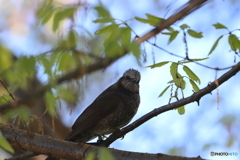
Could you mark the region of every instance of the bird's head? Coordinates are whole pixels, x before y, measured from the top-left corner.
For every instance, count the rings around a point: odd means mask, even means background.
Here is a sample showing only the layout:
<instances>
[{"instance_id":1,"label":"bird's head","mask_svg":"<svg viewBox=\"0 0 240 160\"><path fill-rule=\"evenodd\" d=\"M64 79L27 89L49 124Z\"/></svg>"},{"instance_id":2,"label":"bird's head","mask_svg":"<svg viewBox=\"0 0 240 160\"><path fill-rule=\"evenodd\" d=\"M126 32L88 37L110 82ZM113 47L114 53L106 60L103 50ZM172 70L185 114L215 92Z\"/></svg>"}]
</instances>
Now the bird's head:
<instances>
[{"instance_id":1,"label":"bird's head","mask_svg":"<svg viewBox=\"0 0 240 160\"><path fill-rule=\"evenodd\" d=\"M141 77L139 72L138 71L133 69L128 69L130 70L125 71L123 75L120 79L120 82L121 86L129 90L130 91L135 92L139 92L139 82Z\"/></svg>"}]
</instances>

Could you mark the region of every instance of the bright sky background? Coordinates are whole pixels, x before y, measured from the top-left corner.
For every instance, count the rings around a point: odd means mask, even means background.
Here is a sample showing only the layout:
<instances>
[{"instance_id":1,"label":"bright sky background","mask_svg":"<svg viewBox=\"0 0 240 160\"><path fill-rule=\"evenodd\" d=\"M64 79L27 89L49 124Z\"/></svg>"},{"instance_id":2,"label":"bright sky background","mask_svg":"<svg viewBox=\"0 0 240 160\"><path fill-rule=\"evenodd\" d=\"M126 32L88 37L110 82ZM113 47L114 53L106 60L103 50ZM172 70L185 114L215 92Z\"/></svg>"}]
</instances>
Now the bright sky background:
<instances>
[{"instance_id":1,"label":"bright sky background","mask_svg":"<svg viewBox=\"0 0 240 160\"><path fill-rule=\"evenodd\" d=\"M216 90L202 98L199 106L195 103L188 104L185 108L185 115L179 115L177 110L169 111L158 116L145 123L125 136L123 140L118 140L111 145L112 148L130 151L153 153L160 153L169 154L170 150L177 155L192 157L200 156L207 159L223 159L236 160L240 157L240 120L239 116L240 112L240 105L239 101L240 93L239 73L218 88L220 99L220 104L217 103L217 94ZM88 81L83 100L78 104L79 108L71 115L66 113L62 107L64 122L70 127L82 110L82 107L86 107L106 88L117 81L124 71L130 68L138 69L141 73L140 91L141 103L138 112L133 121L156 108L168 103L170 95L168 91L163 97L157 98L161 91L167 86L167 82L171 80L169 69L170 64L160 68L152 69L145 67L153 63L152 51L154 53L156 63L164 61L177 61L181 59L170 55L144 42L142 48L146 48L147 58L147 62L143 63L140 67L134 57L130 55L126 56L115 63L104 71L100 71L88 76L86 81ZM236 0L219 0L217 1L212 1L200 9L175 24L174 28L177 29L180 25L185 23L189 25L192 29L203 33L204 37L202 39L198 39L187 37L189 49L189 54L190 58L205 58L209 52L216 39L221 35L228 32L225 30L216 30L211 24L219 22L226 26L231 30L240 28L239 13L240 2ZM13 27L0 33L0 41L6 44L19 55L24 54L28 54L35 55L48 50L50 46L42 46L40 42L34 38L34 34L29 30L34 23L34 15L29 11L24 11L21 7L23 0L18 2L19 4L8 3L9 6L15 6L20 15L12 13L11 20L3 20L4 14L0 14L0 25L8 25ZM176 9L187 1L182 0L160 1L155 0L150 1L140 0L136 1L130 0L115 1L107 0L102 0L102 4L109 8L112 15L115 19L127 20L137 16L145 19L145 12L153 15L166 18L177 10ZM200 62L212 67L226 67L234 64L234 54L227 44L227 36L220 41L220 42L214 53L210 56L209 60ZM177 39L173 41L170 45L167 45L167 35L161 35L157 37L156 44L169 51L177 55L185 56L185 45L182 40L182 34L179 34ZM194 64L187 65L200 77L201 81L200 89L204 87L215 78L216 72ZM132 19L129 24L140 37L153 27L139 23ZM84 27L94 33L98 26L90 21L95 20L94 14L90 12L88 16L80 22L84 21ZM210 157L210 151L219 152L238 152L238 157ZM193 93L189 84L184 92L185 97L189 96ZM228 126L224 125L220 120L225 118L229 120L234 119ZM227 147L228 138L233 137L233 145ZM170 10L166 15L166 6L172 2L176 2L171 5ZM5 13L7 7L0 4L0 11ZM89 0L89 4L97 4L98 1ZM217 72L218 77L228 70ZM8 4L2 0L0 3ZM10 23L15 23L15 25L10 25ZM38 76L44 79L42 75Z\"/></svg>"}]
</instances>

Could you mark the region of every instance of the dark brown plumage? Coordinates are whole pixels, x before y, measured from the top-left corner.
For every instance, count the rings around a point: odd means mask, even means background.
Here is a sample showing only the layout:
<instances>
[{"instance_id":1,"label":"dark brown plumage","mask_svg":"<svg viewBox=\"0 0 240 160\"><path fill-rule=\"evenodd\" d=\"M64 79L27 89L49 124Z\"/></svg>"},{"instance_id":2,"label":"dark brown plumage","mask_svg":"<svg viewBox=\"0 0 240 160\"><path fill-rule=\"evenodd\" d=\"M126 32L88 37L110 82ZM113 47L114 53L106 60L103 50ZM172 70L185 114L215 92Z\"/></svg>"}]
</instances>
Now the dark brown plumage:
<instances>
[{"instance_id":1,"label":"dark brown plumage","mask_svg":"<svg viewBox=\"0 0 240 160\"><path fill-rule=\"evenodd\" d=\"M109 134L124 126L130 122L133 117L136 113L140 102L139 89L140 73L136 70L130 69L125 71L122 77L115 83L109 87L98 96L82 113L77 119L73 125L72 130L66 138L65 140L77 142L86 142L100 135Z\"/></svg>"}]
</instances>

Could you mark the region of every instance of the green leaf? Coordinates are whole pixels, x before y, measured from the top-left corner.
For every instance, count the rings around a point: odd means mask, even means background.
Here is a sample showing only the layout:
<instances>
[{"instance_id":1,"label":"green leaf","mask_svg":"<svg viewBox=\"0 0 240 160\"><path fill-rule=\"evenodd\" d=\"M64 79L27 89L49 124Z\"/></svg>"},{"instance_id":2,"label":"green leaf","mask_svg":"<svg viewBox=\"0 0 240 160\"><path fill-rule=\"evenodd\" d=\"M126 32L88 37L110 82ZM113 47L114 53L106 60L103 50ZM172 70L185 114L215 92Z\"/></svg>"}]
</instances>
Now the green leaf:
<instances>
[{"instance_id":1,"label":"green leaf","mask_svg":"<svg viewBox=\"0 0 240 160\"><path fill-rule=\"evenodd\" d=\"M182 115L185 113L185 107L183 106L177 108L179 114Z\"/></svg>"},{"instance_id":2,"label":"green leaf","mask_svg":"<svg viewBox=\"0 0 240 160\"><path fill-rule=\"evenodd\" d=\"M101 17L105 17L110 18L111 16L108 10L103 6L100 5L93 8L97 11L97 12L100 18Z\"/></svg>"},{"instance_id":3,"label":"green leaf","mask_svg":"<svg viewBox=\"0 0 240 160\"><path fill-rule=\"evenodd\" d=\"M137 58L135 59L139 59L141 54L140 46L136 43L134 41L132 42L131 43L129 47L129 51L133 53L132 54Z\"/></svg>"},{"instance_id":4,"label":"green leaf","mask_svg":"<svg viewBox=\"0 0 240 160\"><path fill-rule=\"evenodd\" d=\"M144 23L149 23L149 20L148 19L144 19L139 17L133 17L138 21Z\"/></svg>"},{"instance_id":5,"label":"green leaf","mask_svg":"<svg viewBox=\"0 0 240 160\"><path fill-rule=\"evenodd\" d=\"M179 33L179 31L173 31L169 39L168 44L169 44L176 38Z\"/></svg>"},{"instance_id":6,"label":"green leaf","mask_svg":"<svg viewBox=\"0 0 240 160\"><path fill-rule=\"evenodd\" d=\"M95 35L99 35L104 34L111 32L112 32L118 28L118 25L116 24L110 24L112 25L105 26L105 27L100 29L95 32Z\"/></svg>"},{"instance_id":7,"label":"green leaf","mask_svg":"<svg viewBox=\"0 0 240 160\"><path fill-rule=\"evenodd\" d=\"M8 49L3 46L0 46L0 74L2 71L6 71L13 63L13 57L11 53Z\"/></svg>"},{"instance_id":8,"label":"green leaf","mask_svg":"<svg viewBox=\"0 0 240 160\"><path fill-rule=\"evenodd\" d=\"M220 40L223 36L224 35L221 36L216 40L211 49L209 53L207 54L209 55L214 51L218 44Z\"/></svg>"},{"instance_id":9,"label":"green leaf","mask_svg":"<svg viewBox=\"0 0 240 160\"><path fill-rule=\"evenodd\" d=\"M162 95L167 91L170 86L167 86L160 94L158 97L164 96Z\"/></svg>"},{"instance_id":10,"label":"green leaf","mask_svg":"<svg viewBox=\"0 0 240 160\"><path fill-rule=\"evenodd\" d=\"M0 147L7 151L11 153L14 153L14 150L10 144L2 134L0 130L0 140L1 144L0 142Z\"/></svg>"},{"instance_id":11,"label":"green leaf","mask_svg":"<svg viewBox=\"0 0 240 160\"><path fill-rule=\"evenodd\" d=\"M187 24L183 24L179 27L183 30L189 28L190 28Z\"/></svg>"},{"instance_id":12,"label":"green leaf","mask_svg":"<svg viewBox=\"0 0 240 160\"><path fill-rule=\"evenodd\" d=\"M71 7L69 8L67 8L59 10L54 16L53 20L53 24L52 28L54 32L57 30L61 21L67 18L69 18L73 17L75 10L75 8Z\"/></svg>"},{"instance_id":13,"label":"green leaf","mask_svg":"<svg viewBox=\"0 0 240 160\"><path fill-rule=\"evenodd\" d=\"M64 52L61 54L60 60L59 58L58 70L61 71L69 71L76 68L77 64L77 63L76 59L72 53ZM72 63L69 63L70 62Z\"/></svg>"},{"instance_id":14,"label":"green leaf","mask_svg":"<svg viewBox=\"0 0 240 160\"><path fill-rule=\"evenodd\" d=\"M186 62L180 62L183 63L189 63L195 61L202 61L210 58L208 57L204 58L198 59L193 59L185 61Z\"/></svg>"},{"instance_id":15,"label":"green leaf","mask_svg":"<svg viewBox=\"0 0 240 160\"><path fill-rule=\"evenodd\" d=\"M100 152L99 155L99 160L115 160L115 159L112 155L109 149L103 148L102 148L98 151Z\"/></svg>"},{"instance_id":16,"label":"green leaf","mask_svg":"<svg viewBox=\"0 0 240 160\"><path fill-rule=\"evenodd\" d=\"M193 30L189 29L187 30L189 31L187 31L189 35L195 38L202 38L203 36L202 37L202 32L197 32Z\"/></svg>"},{"instance_id":17,"label":"green leaf","mask_svg":"<svg viewBox=\"0 0 240 160\"><path fill-rule=\"evenodd\" d=\"M90 151L90 153L87 153L85 160L94 160L95 159L95 155L93 151Z\"/></svg>"},{"instance_id":18,"label":"green leaf","mask_svg":"<svg viewBox=\"0 0 240 160\"><path fill-rule=\"evenodd\" d=\"M216 28L214 29L227 29L227 27L222 24L218 23L212 25Z\"/></svg>"},{"instance_id":19,"label":"green leaf","mask_svg":"<svg viewBox=\"0 0 240 160\"><path fill-rule=\"evenodd\" d=\"M128 27L123 27L125 28L121 28L122 35L121 33L122 47L124 48L128 48L131 42L131 29Z\"/></svg>"},{"instance_id":20,"label":"green leaf","mask_svg":"<svg viewBox=\"0 0 240 160\"><path fill-rule=\"evenodd\" d=\"M71 102L76 102L77 100L77 99L76 95L72 95L74 94L68 89L64 87L60 87L56 90L58 91L57 94L58 92L58 97L64 100L64 101Z\"/></svg>"},{"instance_id":21,"label":"green leaf","mask_svg":"<svg viewBox=\"0 0 240 160\"><path fill-rule=\"evenodd\" d=\"M194 91L197 92L200 90L196 83L191 79L189 79L190 82Z\"/></svg>"},{"instance_id":22,"label":"green leaf","mask_svg":"<svg viewBox=\"0 0 240 160\"><path fill-rule=\"evenodd\" d=\"M237 37L236 35L232 34L230 34L228 38L228 41L230 46L233 51L236 51L238 48L240 51L240 42Z\"/></svg>"},{"instance_id":23,"label":"green leaf","mask_svg":"<svg viewBox=\"0 0 240 160\"><path fill-rule=\"evenodd\" d=\"M93 21L95 23L111 23L109 22L113 23L115 19L114 18L110 18L109 17L105 18L100 18Z\"/></svg>"},{"instance_id":24,"label":"green leaf","mask_svg":"<svg viewBox=\"0 0 240 160\"><path fill-rule=\"evenodd\" d=\"M177 69L178 63L173 62L170 67L170 72L172 76L173 79L176 79L177 75Z\"/></svg>"},{"instance_id":25,"label":"green leaf","mask_svg":"<svg viewBox=\"0 0 240 160\"><path fill-rule=\"evenodd\" d=\"M155 15L147 14L146 15L148 18L148 23L153 26L156 26L160 24L164 19L159 17L153 16Z\"/></svg>"},{"instance_id":26,"label":"green leaf","mask_svg":"<svg viewBox=\"0 0 240 160\"><path fill-rule=\"evenodd\" d=\"M157 64L147 66L147 67L151 67L152 70L152 68L161 67L167 64L168 63L170 62L168 61L163 61L165 62L155 63Z\"/></svg>"},{"instance_id":27,"label":"green leaf","mask_svg":"<svg viewBox=\"0 0 240 160\"><path fill-rule=\"evenodd\" d=\"M171 27L166 28L167 30L171 32L176 31Z\"/></svg>"},{"instance_id":28,"label":"green leaf","mask_svg":"<svg viewBox=\"0 0 240 160\"><path fill-rule=\"evenodd\" d=\"M44 69L44 73L49 74L47 75L51 75L52 71L51 70L52 66L52 62L49 62L51 61L44 56L40 56L39 58L38 56L38 62L39 62L43 65Z\"/></svg>"},{"instance_id":29,"label":"green leaf","mask_svg":"<svg viewBox=\"0 0 240 160\"><path fill-rule=\"evenodd\" d=\"M54 12L54 8L52 2L52 0L48 1L45 1L38 9L36 14L37 18L41 20L41 24L44 24L48 22L52 16Z\"/></svg>"},{"instance_id":30,"label":"green leaf","mask_svg":"<svg viewBox=\"0 0 240 160\"><path fill-rule=\"evenodd\" d=\"M53 116L54 115L56 114L55 103L55 101L58 99L53 95L52 91L48 91L44 96L44 98L46 105L48 109L48 113Z\"/></svg>"},{"instance_id":31,"label":"green leaf","mask_svg":"<svg viewBox=\"0 0 240 160\"><path fill-rule=\"evenodd\" d=\"M167 35L172 35L172 32L162 32L162 34Z\"/></svg>"},{"instance_id":32,"label":"green leaf","mask_svg":"<svg viewBox=\"0 0 240 160\"><path fill-rule=\"evenodd\" d=\"M199 83L200 85L200 80L198 76L189 68L186 66L184 66L183 69L185 71L189 78Z\"/></svg>"},{"instance_id":33,"label":"green leaf","mask_svg":"<svg viewBox=\"0 0 240 160\"><path fill-rule=\"evenodd\" d=\"M68 48L72 48L71 49L76 47L77 45L77 39L78 35L76 31L74 30L70 30L68 34L65 42L64 47Z\"/></svg>"},{"instance_id":34,"label":"green leaf","mask_svg":"<svg viewBox=\"0 0 240 160\"><path fill-rule=\"evenodd\" d=\"M35 72L35 68L36 62L35 57L31 56L29 57L23 56L21 57L20 57L16 63L16 72L20 73L22 75L26 76L31 77L33 76Z\"/></svg>"},{"instance_id":35,"label":"green leaf","mask_svg":"<svg viewBox=\"0 0 240 160\"><path fill-rule=\"evenodd\" d=\"M121 56L123 53L124 52L122 47L117 43L119 42L112 42L111 44L105 47L105 55L106 53L107 57L112 57L110 58Z\"/></svg>"}]
</instances>

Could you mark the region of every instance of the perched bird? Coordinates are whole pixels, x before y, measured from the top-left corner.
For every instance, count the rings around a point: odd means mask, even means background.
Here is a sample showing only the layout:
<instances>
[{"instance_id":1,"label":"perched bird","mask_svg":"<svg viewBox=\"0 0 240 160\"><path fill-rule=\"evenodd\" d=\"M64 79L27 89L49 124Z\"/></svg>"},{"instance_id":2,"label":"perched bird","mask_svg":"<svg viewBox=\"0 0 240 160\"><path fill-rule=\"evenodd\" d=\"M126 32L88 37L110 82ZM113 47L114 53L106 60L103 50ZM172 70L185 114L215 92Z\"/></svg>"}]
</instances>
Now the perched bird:
<instances>
[{"instance_id":1,"label":"perched bird","mask_svg":"<svg viewBox=\"0 0 240 160\"><path fill-rule=\"evenodd\" d=\"M66 138L65 140L69 141L78 142L86 142L98 136L112 133L117 130L129 123L133 117L136 113L140 102L139 88L140 74L137 70L131 69L125 71L122 77L115 83L102 92L82 113L77 119L73 125L72 130ZM50 156L49 159L45 160L50 160Z\"/></svg>"}]
</instances>

